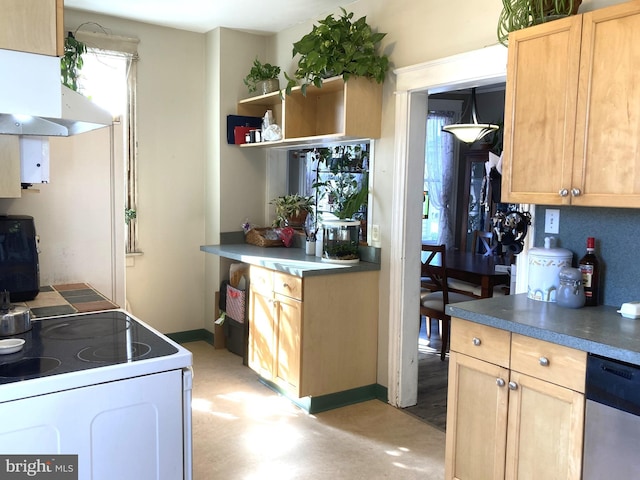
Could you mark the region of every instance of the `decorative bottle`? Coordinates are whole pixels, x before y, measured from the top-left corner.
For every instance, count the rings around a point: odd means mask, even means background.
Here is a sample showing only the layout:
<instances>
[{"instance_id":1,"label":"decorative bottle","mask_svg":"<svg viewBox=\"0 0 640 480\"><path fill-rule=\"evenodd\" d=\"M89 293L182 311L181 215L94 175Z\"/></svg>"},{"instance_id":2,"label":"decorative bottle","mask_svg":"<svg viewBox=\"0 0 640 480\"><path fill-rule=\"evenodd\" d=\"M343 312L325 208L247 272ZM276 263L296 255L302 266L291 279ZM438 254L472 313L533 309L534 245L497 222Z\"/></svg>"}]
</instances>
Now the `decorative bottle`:
<instances>
[{"instance_id":1,"label":"decorative bottle","mask_svg":"<svg viewBox=\"0 0 640 480\"><path fill-rule=\"evenodd\" d=\"M600 302L600 266L599 261L595 253L595 241L594 237L588 237L586 254L579 260L579 268L582 273L582 279L585 295L585 306L597 306Z\"/></svg>"}]
</instances>

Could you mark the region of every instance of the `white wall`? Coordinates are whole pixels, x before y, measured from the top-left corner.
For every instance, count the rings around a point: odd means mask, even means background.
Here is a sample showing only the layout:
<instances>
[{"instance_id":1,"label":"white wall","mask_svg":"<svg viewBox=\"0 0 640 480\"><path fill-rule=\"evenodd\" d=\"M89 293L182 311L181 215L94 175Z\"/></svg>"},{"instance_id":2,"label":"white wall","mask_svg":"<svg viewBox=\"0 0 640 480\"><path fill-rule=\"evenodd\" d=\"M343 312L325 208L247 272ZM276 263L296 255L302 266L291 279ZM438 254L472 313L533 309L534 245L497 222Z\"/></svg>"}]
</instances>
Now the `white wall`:
<instances>
[{"instance_id":1,"label":"white wall","mask_svg":"<svg viewBox=\"0 0 640 480\"><path fill-rule=\"evenodd\" d=\"M0 199L0 213L32 215L39 238L40 285L49 285L84 282L88 283L117 304L124 305L124 242L116 242L116 237L124 238L124 197L116 194L116 182L112 181L111 142L111 126L75 136L50 138L50 184L35 185L32 191L23 191L21 199ZM114 231L112 227L112 209L117 209L123 222ZM114 130L121 131L119 124ZM122 169L117 173L122 176Z\"/></svg>"},{"instance_id":2,"label":"white wall","mask_svg":"<svg viewBox=\"0 0 640 480\"><path fill-rule=\"evenodd\" d=\"M264 225L265 187L266 164L264 148L242 149L238 146L226 144L226 125L227 115L235 115L238 100L250 96L243 81L257 55L264 62L265 53L271 38L220 28L206 34L206 52L207 64L206 83L209 88L207 96L207 131L213 133L206 136L206 173L205 244L218 244L220 232L236 232L241 230L241 225L247 218L256 225ZM218 256L206 255L205 306L205 327L213 332L214 310L214 292L218 290L221 279L228 278L228 262L221 262Z\"/></svg>"},{"instance_id":3,"label":"white wall","mask_svg":"<svg viewBox=\"0 0 640 480\"><path fill-rule=\"evenodd\" d=\"M204 323L204 254L198 250L204 242L204 170L205 72L205 35L65 9L65 24L70 30L85 22L97 22L111 34L140 39L138 50L139 55L137 96L138 106L139 202L138 206L139 246L144 255L131 259L126 271L127 283L127 299L134 314L160 331L168 333L202 328ZM82 30L102 31L93 25L85 25Z\"/></svg>"}]
</instances>

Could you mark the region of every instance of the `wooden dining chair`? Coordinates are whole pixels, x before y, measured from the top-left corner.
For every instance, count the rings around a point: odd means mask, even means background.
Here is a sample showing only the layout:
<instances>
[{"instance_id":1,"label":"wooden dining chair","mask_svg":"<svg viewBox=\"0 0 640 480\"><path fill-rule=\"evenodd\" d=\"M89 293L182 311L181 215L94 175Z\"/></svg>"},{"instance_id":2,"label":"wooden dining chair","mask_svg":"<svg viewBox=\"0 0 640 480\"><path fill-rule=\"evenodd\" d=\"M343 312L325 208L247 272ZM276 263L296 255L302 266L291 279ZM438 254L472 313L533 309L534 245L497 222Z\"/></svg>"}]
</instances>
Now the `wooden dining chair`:
<instances>
[{"instance_id":1,"label":"wooden dining chair","mask_svg":"<svg viewBox=\"0 0 640 480\"><path fill-rule=\"evenodd\" d=\"M484 256L488 256L493 255L497 245L492 245L493 239L493 233L485 231L477 230L473 230L472 253L477 254L483 254ZM480 244L477 242L480 241Z\"/></svg>"},{"instance_id":2,"label":"wooden dining chair","mask_svg":"<svg viewBox=\"0 0 640 480\"><path fill-rule=\"evenodd\" d=\"M474 298L472 294L449 292L446 265L446 245L426 245L422 244L422 251L426 253L426 258L422 263L422 272L427 275L433 288L433 290L421 294L420 303L420 315L419 328L424 315L428 323L433 319L437 319L442 322L441 337L442 344L440 356L442 361L445 359L447 349L448 349L450 325L450 316L445 313L445 308L447 304L456 303L470 300Z\"/></svg>"}]
</instances>

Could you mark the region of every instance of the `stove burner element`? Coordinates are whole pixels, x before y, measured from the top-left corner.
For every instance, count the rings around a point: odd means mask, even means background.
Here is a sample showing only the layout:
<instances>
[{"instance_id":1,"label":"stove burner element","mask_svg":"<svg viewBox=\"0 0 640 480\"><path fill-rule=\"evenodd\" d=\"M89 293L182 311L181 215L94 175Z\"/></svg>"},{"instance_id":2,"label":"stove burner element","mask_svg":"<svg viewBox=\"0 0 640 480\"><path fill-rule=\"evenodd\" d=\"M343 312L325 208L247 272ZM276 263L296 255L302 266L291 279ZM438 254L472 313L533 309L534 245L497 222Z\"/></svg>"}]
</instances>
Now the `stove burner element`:
<instances>
[{"instance_id":1,"label":"stove burner element","mask_svg":"<svg viewBox=\"0 0 640 480\"><path fill-rule=\"evenodd\" d=\"M64 340L69 339L73 340L78 339L85 339L112 336L131 328L131 322L129 319L113 318L98 321L90 318L82 319L75 318L52 326L43 328L41 336L47 338Z\"/></svg>"},{"instance_id":2,"label":"stove burner element","mask_svg":"<svg viewBox=\"0 0 640 480\"><path fill-rule=\"evenodd\" d=\"M81 360L87 362L108 363L119 362L123 362L140 359L146 355L151 351L151 347L144 343L132 342L129 349L122 348L122 345L115 345L111 344L97 347L87 347L78 352L77 357Z\"/></svg>"},{"instance_id":3,"label":"stove burner element","mask_svg":"<svg viewBox=\"0 0 640 480\"><path fill-rule=\"evenodd\" d=\"M61 363L61 361L55 358L47 357L39 357L37 358L23 358L15 362L0 364L0 377L8 377L12 378L23 377L28 377L45 373L57 368Z\"/></svg>"}]
</instances>

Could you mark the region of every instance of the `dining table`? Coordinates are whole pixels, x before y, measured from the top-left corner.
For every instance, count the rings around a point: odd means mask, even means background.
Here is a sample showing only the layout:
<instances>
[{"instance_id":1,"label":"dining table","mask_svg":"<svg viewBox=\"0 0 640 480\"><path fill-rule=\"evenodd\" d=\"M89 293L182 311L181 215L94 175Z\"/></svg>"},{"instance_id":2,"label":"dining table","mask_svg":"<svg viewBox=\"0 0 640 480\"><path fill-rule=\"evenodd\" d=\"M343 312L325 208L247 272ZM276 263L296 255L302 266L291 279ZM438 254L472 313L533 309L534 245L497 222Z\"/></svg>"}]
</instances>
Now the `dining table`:
<instances>
[{"instance_id":1,"label":"dining table","mask_svg":"<svg viewBox=\"0 0 640 480\"><path fill-rule=\"evenodd\" d=\"M499 267L510 266L509 258L505 256L476 254L470 252L453 250L454 251L447 251L446 257L447 277L456 279L475 284L481 287L480 298L488 298L493 296L494 287L498 285L510 285L510 279L509 273Z\"/></svg>"}]
</instances>

